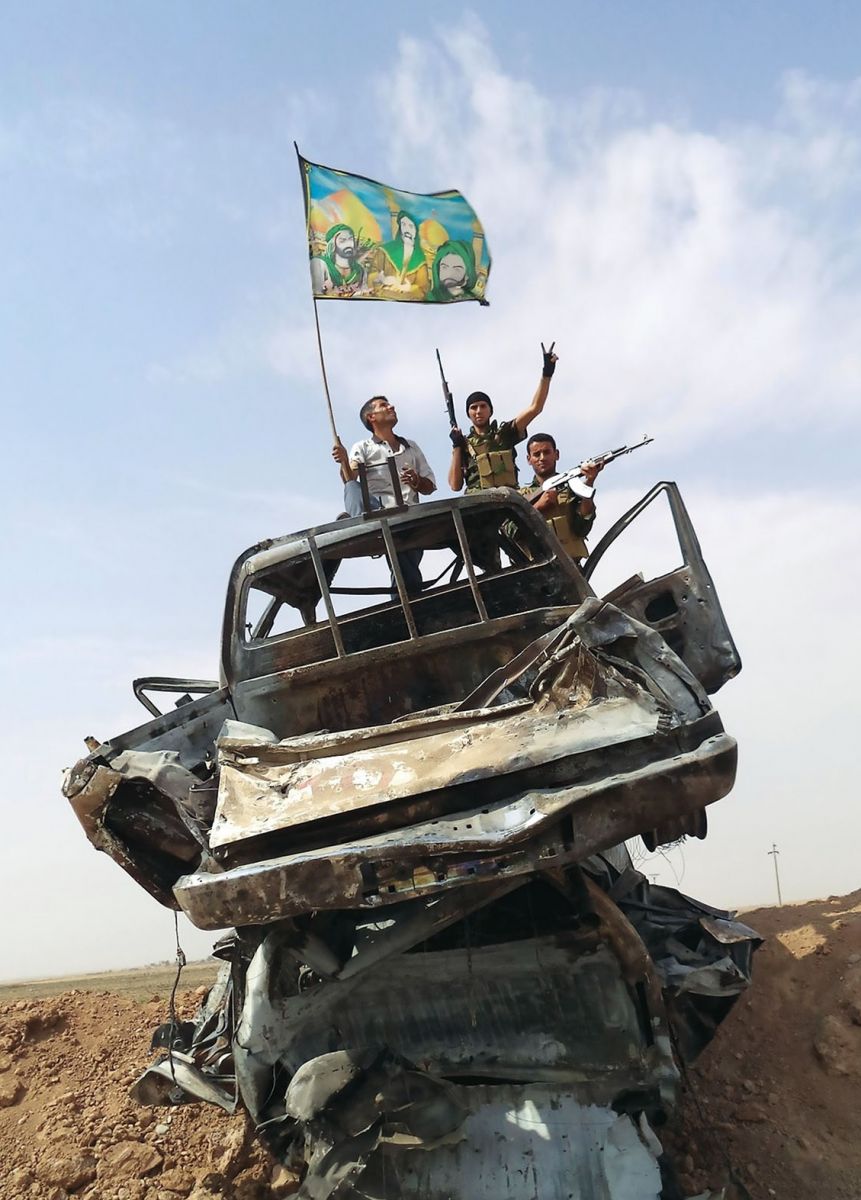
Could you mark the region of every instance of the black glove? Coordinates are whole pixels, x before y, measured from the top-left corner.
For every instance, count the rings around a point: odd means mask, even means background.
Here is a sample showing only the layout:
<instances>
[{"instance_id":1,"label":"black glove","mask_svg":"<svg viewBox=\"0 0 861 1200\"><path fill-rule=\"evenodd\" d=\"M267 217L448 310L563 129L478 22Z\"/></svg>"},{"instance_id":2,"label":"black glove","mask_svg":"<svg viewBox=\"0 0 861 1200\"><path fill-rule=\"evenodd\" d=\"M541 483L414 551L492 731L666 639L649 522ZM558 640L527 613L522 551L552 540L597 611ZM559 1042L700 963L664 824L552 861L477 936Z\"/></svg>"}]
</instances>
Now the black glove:
<instances>
[{"instance_id":1,"label":"black glove","mask_svg":"<svg viewBox=\"0 0 861 1200\"><path fill-rule=\"evenodd\" d=\"M465 447L465 437L459 428L455 427L451 427L449 436L454 447L461 448Z\"/></svg>"},{"instance_id":2,"label":"black glove","mask_svg":"<svg viewBox=\"0 0 861 1200\"><path fill-rule=\"evenodd\" d=\"M543 364L542 377L550 379L553 375L556 365L556 357L554 354L555 340L551 345L549 349L545 349L544 344L541 342L541 346L543 357Z\"/></svg>"}]
</instances>

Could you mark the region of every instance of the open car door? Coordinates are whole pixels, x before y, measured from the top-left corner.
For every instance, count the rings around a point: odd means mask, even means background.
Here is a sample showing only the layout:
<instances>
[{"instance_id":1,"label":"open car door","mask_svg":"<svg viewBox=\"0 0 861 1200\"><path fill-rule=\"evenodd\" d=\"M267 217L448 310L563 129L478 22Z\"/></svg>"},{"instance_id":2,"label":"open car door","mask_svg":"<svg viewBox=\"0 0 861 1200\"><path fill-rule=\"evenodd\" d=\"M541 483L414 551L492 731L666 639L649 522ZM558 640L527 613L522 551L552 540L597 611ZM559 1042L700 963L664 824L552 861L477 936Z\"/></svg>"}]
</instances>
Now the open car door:
<instances>
[{"instance_id":1,"label":"open car door","mask_svg":"<svg viewBox=\"0 0 861 1200\"><path fill-rule=\"evenodd\" d=\"M654 627L685 663L709 693L714 693L741 669L741 660L726 621L692 524L676 484L661 481L615 522L591 553L583 568L586 578L590 579L598 564L609 548L658 497L665 494L681 555L681 562L677 568L649 580L638 574L626 580L603 597L633 617Z\"/></svg>"}]
</instances>

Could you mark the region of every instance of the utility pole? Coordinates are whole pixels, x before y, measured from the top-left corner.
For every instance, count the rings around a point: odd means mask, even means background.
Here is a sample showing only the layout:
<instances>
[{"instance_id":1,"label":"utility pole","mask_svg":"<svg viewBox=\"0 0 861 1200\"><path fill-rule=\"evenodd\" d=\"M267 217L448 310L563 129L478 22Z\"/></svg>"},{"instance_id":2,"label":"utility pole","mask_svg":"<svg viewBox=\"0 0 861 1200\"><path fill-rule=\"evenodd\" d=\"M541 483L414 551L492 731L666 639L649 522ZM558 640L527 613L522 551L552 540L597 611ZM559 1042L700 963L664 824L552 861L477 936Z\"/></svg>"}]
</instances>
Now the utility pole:
<instances>
[{"instance_id":1,"label":"utility pole","mask_svg":"<svg viewBox=\"0 0 861 1200\"><path fill-rule=\"evenodd\" d=\"M778 900L778 905L782 907L782 901L779 874L777 858L778 860L779 851L775 843L772 843L772 850L766 853L773 857L773 858Z\"/></svg>"}]
</instances>

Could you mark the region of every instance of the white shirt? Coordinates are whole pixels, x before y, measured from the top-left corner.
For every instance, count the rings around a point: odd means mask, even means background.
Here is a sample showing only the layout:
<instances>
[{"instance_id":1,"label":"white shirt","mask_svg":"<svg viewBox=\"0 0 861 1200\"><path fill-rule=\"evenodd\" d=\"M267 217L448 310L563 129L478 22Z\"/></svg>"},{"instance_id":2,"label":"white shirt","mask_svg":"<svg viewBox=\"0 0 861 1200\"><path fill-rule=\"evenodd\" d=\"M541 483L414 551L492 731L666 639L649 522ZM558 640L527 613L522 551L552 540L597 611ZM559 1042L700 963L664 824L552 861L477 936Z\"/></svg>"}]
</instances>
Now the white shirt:
<instances>
[{"instance_id":1,"label":"white shirt","mask_svg":"<svg viewBox=\"0 0 861 1200\"><path fill-rule=\"evenodd\" d=\"M396 501L387 460L394 458L398 478L403 469L412 468L420 476L430 480L436 488L435 476L419 446L414 442L401 438L398 450L393 452L388 443L373 436L355 444L348 455L351 463L364 463L366 467L369 493L380 498L383 507L395 507ZM404 503L410 505L418 503L420 498L419 493L412 487L400 480Z\"/></svg>"}]
</instances>

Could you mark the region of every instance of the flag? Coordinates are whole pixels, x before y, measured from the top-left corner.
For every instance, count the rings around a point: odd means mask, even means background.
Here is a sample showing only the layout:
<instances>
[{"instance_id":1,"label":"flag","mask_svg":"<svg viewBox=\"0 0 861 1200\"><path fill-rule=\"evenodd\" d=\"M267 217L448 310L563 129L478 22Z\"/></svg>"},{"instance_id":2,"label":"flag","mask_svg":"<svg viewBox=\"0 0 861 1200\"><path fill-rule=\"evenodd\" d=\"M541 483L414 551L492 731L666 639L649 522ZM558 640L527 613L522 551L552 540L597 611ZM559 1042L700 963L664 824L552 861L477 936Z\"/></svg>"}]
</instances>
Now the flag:
<instances>
[{"instance_id":1,"label":"flag","mask_svg":"<svg viewBox=\"0 0 861 1200\"><path fill-rule=\"evenodd\" d=\"M486 304L485 293L491 262L484 231L476 213L458 190L421 194L401 191L367 178L314 164L299 156L304 192L313 297L323 299L361 299L435 303L448 303L471 300Z\"/></svg>"}]
</instances>

